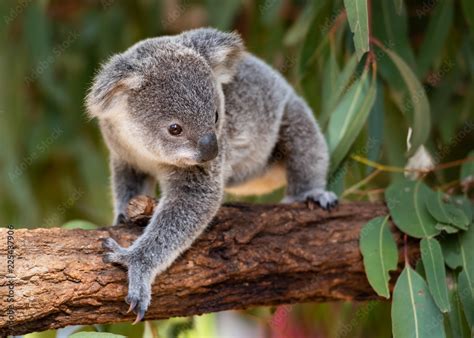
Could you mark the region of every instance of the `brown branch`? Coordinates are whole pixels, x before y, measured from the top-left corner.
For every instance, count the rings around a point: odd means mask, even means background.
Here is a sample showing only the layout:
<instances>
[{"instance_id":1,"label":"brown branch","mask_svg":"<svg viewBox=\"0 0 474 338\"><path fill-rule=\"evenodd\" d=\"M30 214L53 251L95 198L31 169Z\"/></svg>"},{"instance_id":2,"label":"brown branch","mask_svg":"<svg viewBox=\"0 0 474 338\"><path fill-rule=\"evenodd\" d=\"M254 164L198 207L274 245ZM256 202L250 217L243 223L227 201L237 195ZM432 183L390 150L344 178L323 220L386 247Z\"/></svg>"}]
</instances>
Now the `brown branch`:
<instances>
[{"instance_id":1,"label":"brown branch","mask_svg":"<svg viewBox=\"0 0 474 338\"><path fill-rule=\"evenodd\" d=\"M385 205L358 202L342 205L330 212L300 204L294 205L248 205L236 204L223 206L207 231L163 274L156 279L153 288L153 300L145 319L159 319L177 316L186 316L231 309L243 309L254 306L316 301L365 300L377 298L366 279L358 245L359 230L372 217L388 214ZM14 230L13 236L15 257L13 275L7 275L7 229L0 229L1 238L0 255L4 261L0 266L0 308L3 312L0 318L0 335L25 333L63 327L67 325L133 321L133 314L126 314L127 306L124 301L127 292L126 273L123 269L102 262L101 239L111 236L127 247L143 230L135 224L146 222L154 207L153 199L142 197L131 202L129 212L134 224L96 230L68 230L59 228ZM14 281L13 291L14 303L7 302L10 280ZM418 255L415 243L409 243L409 253L411 257ZM400 247L404 244L400 233L392 229ZM5 312L11 304L10 319Z\"/></svg>"}]
</instances>

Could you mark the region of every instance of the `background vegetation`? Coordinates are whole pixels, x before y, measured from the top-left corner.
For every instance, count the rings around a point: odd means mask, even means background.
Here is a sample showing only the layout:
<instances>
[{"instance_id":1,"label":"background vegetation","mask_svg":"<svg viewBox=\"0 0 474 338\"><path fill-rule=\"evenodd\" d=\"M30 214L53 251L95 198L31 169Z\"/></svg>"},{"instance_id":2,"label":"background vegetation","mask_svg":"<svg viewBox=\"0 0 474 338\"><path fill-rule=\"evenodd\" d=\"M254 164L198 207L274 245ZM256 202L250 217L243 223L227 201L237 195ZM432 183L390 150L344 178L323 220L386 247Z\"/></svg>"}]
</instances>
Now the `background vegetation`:
<instances>
[{"instance_id":1,"label":"background vegetation","mask_svg":"<svg viewBox=\"0 0 474 338\"><path fill-rule=\"evenodd\" d=\"M82 219L102 226L111 222L111 204L108 183L107 153L95 122L85 118L83 100L96 68L111 55L146 37L178 33L187 29L209 25L226 30L235 29L241 33L248 49L279 69L309 101L325 132L332 152L331 187L347 200L382 200L385 188L403 175L403 167L431 170L424 180L431 186L450 193L472 194L472 164L469 153L474 147L474 4L471 0L414 1L392 0L368 0L367 28L346 12L343 0L304 1L300 0L139 0L135 1L121 0L6 0L0 2L0 75L0 225L13 224L17 227L39 227L60 226L71 220ZM317 304L258 309L240 313L242 320L272 337L390 337L390 304L374 302L366 304ZM85 328L135 336L160 336L201 337L211 335L220 319L215 314L193 319L176 319L132 327L124 324ZM354 42L352 31L365 30L368 39ZM252 201L269 202L278 200L282 192ZM409 128L411 148L406 148Z\"/></svg>"}]
</instances>

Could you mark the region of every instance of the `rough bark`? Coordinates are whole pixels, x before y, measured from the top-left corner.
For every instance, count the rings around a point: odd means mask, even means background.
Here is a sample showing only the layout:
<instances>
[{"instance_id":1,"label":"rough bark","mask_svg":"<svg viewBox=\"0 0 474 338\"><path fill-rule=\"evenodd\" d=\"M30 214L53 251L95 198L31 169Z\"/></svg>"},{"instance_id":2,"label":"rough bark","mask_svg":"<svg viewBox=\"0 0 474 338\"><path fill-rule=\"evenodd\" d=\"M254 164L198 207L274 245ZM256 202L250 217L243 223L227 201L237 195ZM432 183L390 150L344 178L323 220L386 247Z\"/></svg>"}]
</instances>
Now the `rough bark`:
<instances>
[{"instance_id":1,"label":"rough bark","mask_svg":"<svg viewBox=\"0 0 474 338\"><path fill-rule=\"evenodd\" d=\"M243 309L254 306L306 302L320 302L346 300L367 300L377 298L366 279L358 244L360 228L372 217L388 214L384 204L358 202L343 204L330 212L300 204L290 205L251 205L235 204L223 206L208 229L168 270L157 278L153 286L153 300L145 319L159 319L177 316L186 316L231 309ZM0 255L4 261L0 266L0 307L3 313L0 319L0 335L25 333L63 327L68 325L133 321L134 314L126 314L127 306L124 301L127 291L126 273L122 268L103 263L101 240L112 235L121 245L128 246L143 230L138 224L145 224L154 207L153 199L142 197L130 203L129 212L132 221L130 225L104 228L97 230L67 230L59 228L14 230L14 274L7 275L7 229L0 229L1 238ZM7 302L9 281L13 281L14 303ZM416 244L408 242L411 257L417 256ZM397 243L402 246L401 234L392 227ZM12 305L14 309L9 319L4 310Z\"/></svg>"}]
</instances>

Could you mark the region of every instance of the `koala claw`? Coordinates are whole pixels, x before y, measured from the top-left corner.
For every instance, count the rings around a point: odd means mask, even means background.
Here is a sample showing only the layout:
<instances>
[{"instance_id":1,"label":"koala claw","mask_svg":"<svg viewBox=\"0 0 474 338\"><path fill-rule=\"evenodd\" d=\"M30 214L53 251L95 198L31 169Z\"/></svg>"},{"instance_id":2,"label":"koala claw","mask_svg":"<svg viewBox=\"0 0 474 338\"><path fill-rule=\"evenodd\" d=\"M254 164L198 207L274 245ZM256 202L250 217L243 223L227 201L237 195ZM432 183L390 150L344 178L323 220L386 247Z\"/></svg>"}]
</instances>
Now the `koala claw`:
<instances>
[{"instance_id":1,"label":"koala claw","mask_svg":"<svg viewBox=\"0 0 474 338\"><path fill-rule=\"evenodd\" d=\"M313 200L319 204L324 210L330 210L334 208L338 203L338 200L336 195L332 192L328 191L325 191L314 197L311 195L306 198Z\"/></svg>"},{"instance_id":2,"label":"koala claw","mask_svg":"<svg viewBox=\"0 0 474 338\"><path fill-rule=\"evenodd\" d=\"M127 313L129 313L132 311L136 311L137 315L135 321L131 324L133 325L137 324L139 322L144 318L145 310L145 309L136 306L139 305L139 301L136 299L132 299L130 302L130 306L128 310L127 309ZM129 297L127 297L126 300L127 303L129 298Z\"/></svg>"},{"instance_id":3,"label":"koala claw","mask_svg":"<svg viewBox=\"0 0 474 338\"><path fill-rule=\"evenodd\" d=\"M102 244L103 248L111 252L104 253L103 260L108 263L116 263L125 266L128 270L128 282L129 280L128 294L124 301L130 305L127 313L134 311L137 315L134 324L140 322L144 317L151 300L151 272L153 267L151 262L144 263L143 254L139 251L121 247L116 241L111 238L108 238L103 240Z\"/></svg>"},{"instance_id":4,"label":"koala claw","mask_svg":"<svg viewBox=\"0 0 474 338\"><path fill-rule=\"evenodd\" d=\"M126 261L126 256L127 250L121 247L114 239L110 238L107 238L102 241L102 246L104 249L110 251L104 254L102 259L104 263L115 263L120 264L126 266L127 262Z\"/></svg>"},{"instance_id":5,"label":"koala claw","mask_svg":"<svg viewBox=\"0 0 474 338\"><path fill-rule=\"evenodd\" d=\"M338 204L338 200L336 194L330 191L325 191L327 190L317 188L304 193L297 196L288 196L283 199L282 203L304 202L308 200L316 202L322 209L326 210L330 210Z\"/></svg>"},{"instance_id":6,"label":"koala claw","mask_svg":"<svg viewBox=\"0 0 474 338\"><path fill-rule=\"evenodd\" d=\"M136 318L133 324L140 322L143 318L151 300L151 290L145 285L146 281L140 281L142 280L134 282L132 281L129 282L129 291L125 301L130 304L129 311L128 309L127 313L133 311L137 314Z\"/></svg>"}]
</instances>

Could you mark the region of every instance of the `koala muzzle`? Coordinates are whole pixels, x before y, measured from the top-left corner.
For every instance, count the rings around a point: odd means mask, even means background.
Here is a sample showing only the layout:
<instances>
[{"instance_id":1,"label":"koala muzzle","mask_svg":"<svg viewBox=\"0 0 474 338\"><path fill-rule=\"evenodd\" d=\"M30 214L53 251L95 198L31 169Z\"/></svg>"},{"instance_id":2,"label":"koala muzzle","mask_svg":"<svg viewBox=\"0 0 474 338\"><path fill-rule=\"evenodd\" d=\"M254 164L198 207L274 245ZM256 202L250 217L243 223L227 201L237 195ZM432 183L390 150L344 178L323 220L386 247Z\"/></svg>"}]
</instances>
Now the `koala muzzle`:
<instances>
[{"instance_id":1,"label":"koala muzzle","mask_svg":"<svg viewBox=\"0 0 474 338\"><path fill-rule=\"evenodd\" d=\"M204 162L209 161L213 159L217 156L218 152L218 148L217 139L215 133L208 133L201 137L198 142L199 160L200 162Z\"/></svg>"}]
</instances>

